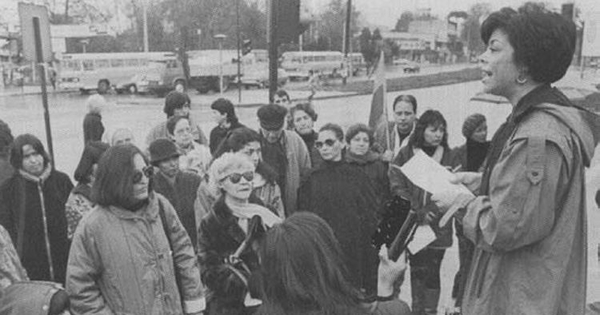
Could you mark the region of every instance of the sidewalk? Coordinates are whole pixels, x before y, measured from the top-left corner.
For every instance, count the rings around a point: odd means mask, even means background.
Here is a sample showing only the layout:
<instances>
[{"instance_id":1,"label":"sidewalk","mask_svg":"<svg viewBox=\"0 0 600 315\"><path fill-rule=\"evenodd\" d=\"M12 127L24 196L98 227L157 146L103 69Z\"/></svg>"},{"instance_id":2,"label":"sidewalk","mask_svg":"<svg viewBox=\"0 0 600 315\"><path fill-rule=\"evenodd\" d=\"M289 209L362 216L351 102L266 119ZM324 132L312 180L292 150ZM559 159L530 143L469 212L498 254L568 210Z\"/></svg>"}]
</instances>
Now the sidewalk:
<instances>
[{"instance_id":1,"label":"sidewalk","mask_svg":"<svg viewBox=\"0 0 600 315\"><path fill-rule=\"evenodd\" d=\"M13 96L30 95L41 94L41 85L26 85L21 87L13 86L3 87L5 86L0 85L0 97L8 97ZM51 85L48 85L47 90L48 94L52 94L65 93L73 92L75 91L63 90L54 90Z\"/></svg>"}]
</instances>

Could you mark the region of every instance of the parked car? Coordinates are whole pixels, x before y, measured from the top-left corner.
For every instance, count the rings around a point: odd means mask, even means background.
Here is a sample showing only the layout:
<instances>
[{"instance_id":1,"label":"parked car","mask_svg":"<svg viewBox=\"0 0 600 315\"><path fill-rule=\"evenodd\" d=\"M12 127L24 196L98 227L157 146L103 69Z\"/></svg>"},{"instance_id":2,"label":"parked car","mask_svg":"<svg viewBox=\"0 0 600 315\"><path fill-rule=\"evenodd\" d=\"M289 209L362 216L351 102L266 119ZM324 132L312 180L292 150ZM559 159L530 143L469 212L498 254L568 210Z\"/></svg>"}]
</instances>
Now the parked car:
<instances>
[{"instance_id":1,"label":"parked car","mask_svg":"<svg viewBox=\"0 0 600 315\"><path fill-rule=\"evenodd\" d=\"M262 68L260 69L245 70L241 78L241 84L246 88L255 87L260 88L269 87L269 68ZM289 81L289 77L286 71L282 69L278 69L277 80L279 88L284 85Z\"/></svg>"},{"instance_id":2,"label":"parked car","mask_svg":"<svg viewBox=\"0 0 600 315\"><path fill-rule=\"evenodd\" d=\"M401 66L402 69L404 73L419 73L420 71L420 66L418 63L408 60L409 59L399 58L401 59L397 59L393 60L393 65L400 66Z\"/></svg>"}]
</instances>

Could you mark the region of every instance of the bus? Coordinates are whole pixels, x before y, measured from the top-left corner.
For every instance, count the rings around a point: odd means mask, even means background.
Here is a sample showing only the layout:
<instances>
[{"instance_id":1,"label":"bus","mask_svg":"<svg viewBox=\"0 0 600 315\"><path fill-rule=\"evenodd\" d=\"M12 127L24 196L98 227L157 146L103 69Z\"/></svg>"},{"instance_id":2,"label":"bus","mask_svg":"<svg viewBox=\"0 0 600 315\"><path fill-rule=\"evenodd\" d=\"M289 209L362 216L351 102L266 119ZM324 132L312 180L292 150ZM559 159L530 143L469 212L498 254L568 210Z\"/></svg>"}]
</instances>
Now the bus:
<instances>
[{"instance_id":1,"label":"bus","mask_svg":"<svg viewBox=\"0 0 600 315\"><path fill-rule=\"evenodd\" d=\"M293 51L283 53L281 60L281 66L287 73L290 79L308 79L311 71L321 75L337 75L343 67L344 55L338 51Z\"/></svg>"},{"instance_id":2,"label":"bus","mask_svg":"<svg viewBox=\"0 0 600 315\"><path fill-rule=\"evenodd\" d=\"M95 90L99 93L105 93L112 88L117 90L128 89L132 92L137 92L137 87L134 81L136 77L143 77L145 72L151 70L148 66L151 60L163 60L177 58L173 52L121 52L119 53L92 53L70 54L63 54L59 56L58 73L58 86L62 89L79 89L83 94Z\"/></svg>"}]
</instances>

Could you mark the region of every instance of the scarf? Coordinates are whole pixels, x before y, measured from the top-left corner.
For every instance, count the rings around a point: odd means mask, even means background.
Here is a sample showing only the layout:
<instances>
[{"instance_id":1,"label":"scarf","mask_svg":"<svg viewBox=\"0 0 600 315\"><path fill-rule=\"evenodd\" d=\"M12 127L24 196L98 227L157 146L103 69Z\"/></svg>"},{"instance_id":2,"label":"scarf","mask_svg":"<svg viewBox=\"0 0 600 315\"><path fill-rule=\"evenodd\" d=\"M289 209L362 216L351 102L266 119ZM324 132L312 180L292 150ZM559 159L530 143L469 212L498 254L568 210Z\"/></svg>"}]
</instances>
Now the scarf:
<instances>
[{"instance_id":1,"label":"scarf","mask_svg":"<svg viewBox=\"0 0 600 315\"><path fill-rule=\"evenodd\" d=\"M40 186L47 180L51 173L52 169L52 167L50 163L48 163L46 167L40 176L36 176L31 174L27 172L22 169L19 169L19 172L22 177L27 180L36 183Z\"/></svg>"},{"instance_id":2,"label":"scarf","mask_svg":"<svg viewBox=\"0 0 600 315\"><path fill-rule=\"evenodd\" d=\"M437 162L441 164L444 152L444 148L440 145L439 145L435 147L425 146L421 148L414 148L413 150L414 154L420 150L422 151L433 159Z\"/></svg>"},{"instance_id":3,"label":"scarf","mask_svg":"<svg viewBox=\"0 0 600 315\"><path fill-rule=\"evenodd\" d=\"M483 143L475 141L467 137L466 148L466 162L465 171L473 172L477 172L481 166L484 161L490 146L490 142L483 142Z\"/></svg>"},{"instance_id":4,"label":"scarf","mask_svg":"<svg viewBox=\"0 0 600 315\"><path fill-rule=\"evenodd\" d=\"M283 220L268 209L262 206L256 204L250 203L241 204L233 203L226 203L227 207L231 210L232 215L238 219L238 224L246 234L247 233L248 225L249 221L256 215L262 218L263 225L270 228L275 224L279 223Z\"/></svg>"},{"instance_id":5,"label":"scarf","mask_svg":"<svg viewBox=\"0 0 600 315\"><path fill-rule=\"evenodd\" d=\"M346 162L351 163L360 164L358 165L363 165L375 162L379 160L381 160L381 155L375 152L369 150L366 154L362 155L358 155L353 153L349 150L346 150L345 158Z\"/></svg>"},{"instance_id":6,"label":"scarf","mask_svg":"<svg viewBox=\"0 0 600 315\"><path fill-rule=\"evenodd\" d=\"M568 98L556 88L552 88L549 84L542 84L534 89L522 98L513 109L511 113L507 118L506 122L501 125L493 137L490 146L487 156L484 163L480 194L485 195L489 194L489 184L491 173L497 162L507 142L516 129L520 121L535 110L535 106L542 103L550 103L561 106L572 106Z\"/></svg>"}]
</instances>

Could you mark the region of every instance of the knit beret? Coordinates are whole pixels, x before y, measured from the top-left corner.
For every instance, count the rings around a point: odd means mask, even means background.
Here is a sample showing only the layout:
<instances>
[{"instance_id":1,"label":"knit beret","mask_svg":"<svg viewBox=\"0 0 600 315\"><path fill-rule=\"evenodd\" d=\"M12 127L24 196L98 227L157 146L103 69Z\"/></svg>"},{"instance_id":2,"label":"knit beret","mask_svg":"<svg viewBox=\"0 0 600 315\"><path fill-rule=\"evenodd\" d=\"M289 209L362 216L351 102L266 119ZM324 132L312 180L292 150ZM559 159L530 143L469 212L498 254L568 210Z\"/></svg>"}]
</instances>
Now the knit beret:
<instances>
[{"instance_id":1,"label":"knit beret","mask_svg":"<svg viewBox=\"0 0 600 315\"><path fill-rule=\"evenodd\" d=\"M257 112L258 119L259 117L261 127L267 130L277 130L282 128L284 124L284 120L286 116L287 112L286 108L282 106L273 104L261 106Z\"/></svg>"},{"instance_id":2,"label":"knit beret","mask_svg":"<svg viewBox=\"0 0 600 315\"><path fill-rule=\"evenodd\" d=\"M462 134L467 138L470 138L475 130L483 123L487 120L486 119L484 115L477 113L471 115L466 118L463 124L462 130Z\"/></svg>"}]
</instances>

